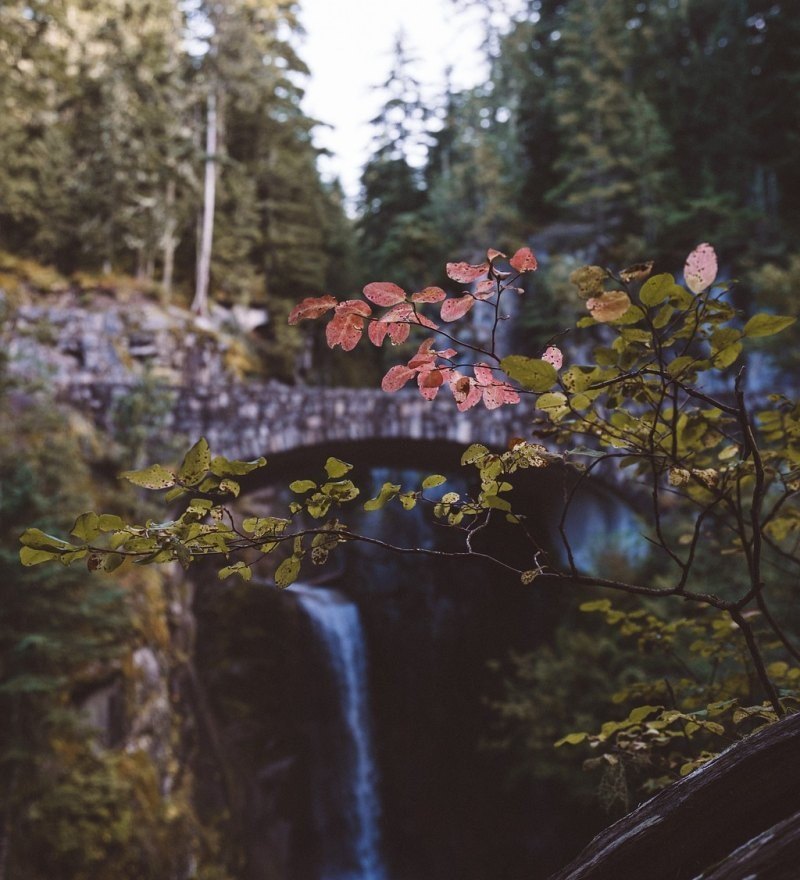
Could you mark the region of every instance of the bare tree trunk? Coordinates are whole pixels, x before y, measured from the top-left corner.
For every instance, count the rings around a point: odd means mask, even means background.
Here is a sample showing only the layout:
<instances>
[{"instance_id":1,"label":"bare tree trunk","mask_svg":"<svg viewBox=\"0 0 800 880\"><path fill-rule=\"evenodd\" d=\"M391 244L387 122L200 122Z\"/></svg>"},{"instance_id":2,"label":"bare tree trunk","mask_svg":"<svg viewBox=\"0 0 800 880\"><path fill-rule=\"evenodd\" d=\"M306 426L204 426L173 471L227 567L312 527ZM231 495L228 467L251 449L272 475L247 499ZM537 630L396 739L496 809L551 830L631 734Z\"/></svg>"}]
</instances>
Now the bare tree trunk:
<instances>
[{"instance_id":1,"label":"bare tree trunk","mask_svg":"<svg viewBox=\"0 0 800 880\"><path fill-rule=\"evenodd\" d=\"M213 88L209 94L207 104L206 153L203 212L199 250L197 264L197 272L195 296L191 308L196 314L205 315L208 310L208 297L213 236L216 189L216 161L218 124L215 92Z\"/></svg>"},{"instance_id":2,"label":"bare tree trunk","mask_svg":"<svg viewBox=\"0 0 800 880\"><path fill-rule=\"evenodd\" d=\"M170 179L167 184L165 203L166 214L164 230L162 239L163 261L162 284L165 301L171 300L174 269L174 256L178 241L176 236L177 222L175 215L176 187L174 179Z\"/></svg>"}]
</instances>

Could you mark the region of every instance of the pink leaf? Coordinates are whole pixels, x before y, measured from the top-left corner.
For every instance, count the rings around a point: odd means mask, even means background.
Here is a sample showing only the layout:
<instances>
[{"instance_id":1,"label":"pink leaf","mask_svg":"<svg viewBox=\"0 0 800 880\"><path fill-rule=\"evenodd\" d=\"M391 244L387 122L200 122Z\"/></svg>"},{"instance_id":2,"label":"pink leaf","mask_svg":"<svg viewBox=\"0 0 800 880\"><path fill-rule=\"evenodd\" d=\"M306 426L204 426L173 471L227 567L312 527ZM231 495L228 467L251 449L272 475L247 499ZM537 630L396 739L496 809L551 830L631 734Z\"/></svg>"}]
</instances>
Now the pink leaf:
<instances>
[{"instance_id":1,"label":"pink leaf","mask_svg":"<svg viewBox=\"0 0 800 880\"><path fill-rule=\"evenodd\" d=\"M457 405L457 409L462 412L472 407L480 401L482 394L481 388L471 379L462 375L456 371L452 371L449 380L450 387Z\"/></svg>"},{"instance_id":2,"label":"pink leaf","mask_svg":"<svg viewBox=\"0 0 800 880\"><path fill-rule=\"evenodd\" d=\"M337 305L337 300L332 295L325 295L321 297L311 298L305 298L291 310L288 319L288 324L296 324L302 320L318 318Z\"/></svg>"},{"instance_id":3,"label":"pink leaf","mask_svg":"<svg viewBox=\"0 0 800 880\"><path fill-rule=\"evenodd\" d=\"M370 306L361 300L347 300L336 304L336 315L357 315L365 317L369 317L372 313Z\"/></svg>"},{"instance_id":4,"label":"pink leaf","mask_svg":"<svg viewBox=\"0 0 800 880\"><path fill-rule=\"evenodd\" d=\"M423 315L416 313L412 305L408 303L401 303L393 308L382 316L379 320L385 323L395 323L416 324L436 330L438 326Z\"/></svg>"},{"instance_id":5,"label":"pink leaf","mask_svg":"<svg viewBox=\"0 0 800 880\"><path fill-rule=\"evenodd\" d=\"M430 287L426 287L424 290L411 294L411 301L415 303L423 303L440 302L446 298L446 292L439 287L434 286Z\"/></svg>"},{"instance_id":6,"label":"pink leaf","mask_svg":"<svg viewBox=\"0 0 800 880\"><path fill-rule=\"evenodd\" d=\"M338 343L346 352L354 349L360 340L363 330L364 319L361 315L350 312L336 314L326 326L326 337L329 347L334 348Z\"/></svg>"},{"instance_id":7,"label":"pink leaf","mask_svg":"<svg viewBox=\"0 0 800 880\"><path fill-rule=\"evenodd\" d=\"M563 355L559 348L550 345L545 351L541 359L553 365L557 371L562 368L563 362Z\"/></svg>"},{"instance_id":8,"label":"pink leaf","mask_svg":"<svg viewBox=\"0 0 800 880\"><path fill-rule=\"evenodd\" d=\"M489 263L484 263L476 265L463 262L451 262L446 264L446 271L449 278L462 283L471 283L486 274L489 269Z\"/></svg>"},{"instance_id":9,"label":"pink leaf","mask_svg":"<svg viewBox=\"0 0 800 880\"><path fill-rule=\"evenodd\" d=\"M449 299L442 303L441 312L441 317L443 321L450 322L454 321L462 317L473 307L475 300L470 294L457 298Z\"/></svg>"},{"instance_id":10,"label":"pink leaf","mask_svg":"<svg viewBox=\"0 0 800 880\"><path fill-rule=\"evenodd\" d=\"M487 260L490 262L498 258L505 258L506 256L505 254L493 248L489 248L487 251Z\"/></svg>"},{"instance_id":11,"label":"pink leaf","mask_svg":"<svg viewBox=\"0 0 800 880\"><path fill-rule=\"evenodd\" d=\"M475 299L482 300L486 300L494 294L496 290L495 282L489 278L478 283L472 293Z\"/></svg>"},{"instance_id":12,"label":"pink leaf","mask_svg":"<svg viewBox=\"0 0 800 880\"><path fill-rule=\"evenodd\" d=\"M404 342L408 339L410 332L410 325L407 323L392 323L387 325L388 334L391 340L394 345L400 344Z\"/></svg>"},{"instance_id":13,"label":"pink leaf","mask_svg":"<svg viewBox=\"0 0 800 880\"><path fill-rule=\"evenodd\" d=\"M372 302L380 306L389 307L405 301L406 297L405 291L396 284L389 282L374 282L366 285L363 289L364 296Z\"/></svg>"},{"instance_id":14,"label":"pink leaf","mask_svg":"<svg viewBox=\"0 0 800 880\"><path fill-rule=\"evenodd\" d=\"M690 253L687 258L684 270L684 276L687 287L694 293L698 294L710 287L717 277L718 267L717 257L713 247L707 243L702 243Z\"/></svg>"},{"instance_id":15,"label":"pink leaf","mask_svg":"<svg viewBox=\"0 0 800 880\"><path fill-rule=\"evenodd\" d=\"M517 391L505 383L498 383L483 388L483 401L487 409L495 409L503 405L511 405L520 403L520 397Z\"/></svg>"},{"instance_id":16,"label":"pink leaf","mask_svg":"<svg viewBox=\"0 0 800 880\"><path fill-rule=\"evenodd\" d=\"M495 381L493 370L488 365L481 363L474 365L474 373L478 384L484 386L493 384Z\"/></svg>"},{"instance_id":17,"label":"pink leaf","mask_svg":"<svg viewBox=\"0 0 800 880\"><path fill-rule=\"evenodd\" d=\"M392 393L397 391L406 385L409 380L414 377L414 371L403 365L398 365L391 368L385 375L381 383L382 389L386 392Z\"/></svg>"},{"instance_id":18,"label":"pink leaf","mask_svg":"<svg viewBox=\"0 0 800 880\"><path fill-rule=\"evenodd\" d=\"M380 348L387 334L389 327L384 323L377 321L370 321L368 328L368 335L371 342Z\"/></svg>"},{"instance_id":19,"label":"pink leaf","mask_svg":"<svg viewBox=\"0 0 800 880\"><path fill-rule=\"evenodd\" d=\"M525 247L518 250L509 261L511 266L517 271L522 273L536 270L538 266L537 260L535 256L529 248Z\"/></svg>"},{"instance_id":20,"label":"pink leaf","mask_svg":"<svg viewBox=\"0 0 800 880\"><path fill-rule=\"evenodd\" d=\"M440 388L446 379L446 374L450 372L437 369L419 371L417 379L420 392L426 400L433 400L437 395Z\"/></svg>"},{"instance_id":21,"label":"pink leaf","mask_svg":"<svg viewBox=\"0 0 800 880\"><path fill-rule=\"evenodd\" d=\"M434 341L433 337L423 341L417 352L408 363L409 368L416 370L422 369L426 365L433 365L435 358L435 352L431 351Z\"/></svg>"}]
</instances>

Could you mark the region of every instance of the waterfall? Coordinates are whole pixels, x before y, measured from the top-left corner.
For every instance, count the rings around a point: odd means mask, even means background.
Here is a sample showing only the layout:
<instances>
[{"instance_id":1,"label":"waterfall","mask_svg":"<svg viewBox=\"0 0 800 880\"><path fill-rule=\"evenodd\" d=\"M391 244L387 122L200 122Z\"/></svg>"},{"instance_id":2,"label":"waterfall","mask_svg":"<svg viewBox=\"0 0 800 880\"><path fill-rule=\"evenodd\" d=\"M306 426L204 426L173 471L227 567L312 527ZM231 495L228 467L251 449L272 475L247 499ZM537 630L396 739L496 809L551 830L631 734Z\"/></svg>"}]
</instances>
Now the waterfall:
<instances>
[{"instance_id":1,"label":"waterfall","mask_svg":"<svg viewBox=\"0 0 800 880\"><path fill-rule=\"evenodd\" d=\"M385 880L385 872L381 858L378 821L380 809L377 791L367 690L367 670L364 638L357 607L338 592L334 590L295 585L292 589L310 620L323 648L328 667L335 683L337 703L341 722L333 757L340 766L336 802L337 818L346 831L348 841L337 841L339 852L337 858L327 858L320 880Z\"/></svg>"}]
</instances>

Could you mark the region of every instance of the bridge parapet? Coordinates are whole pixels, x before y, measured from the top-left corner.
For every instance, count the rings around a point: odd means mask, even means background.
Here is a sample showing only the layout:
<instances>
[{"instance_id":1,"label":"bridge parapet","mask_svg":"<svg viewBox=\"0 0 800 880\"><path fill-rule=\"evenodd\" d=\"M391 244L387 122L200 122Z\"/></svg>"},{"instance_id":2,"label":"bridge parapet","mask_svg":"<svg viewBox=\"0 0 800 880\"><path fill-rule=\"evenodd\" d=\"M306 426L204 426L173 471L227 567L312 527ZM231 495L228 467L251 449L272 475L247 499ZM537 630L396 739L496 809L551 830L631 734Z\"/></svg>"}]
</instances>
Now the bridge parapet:
<instances>
[{"instance_id":1,"label":"bridge parapet","mask_svg":"<svg viewBox=\"0 0 800 880\"><path fill-rule=\"evenodd\" d=\"M191 439L204 435L214 451L225 456L248 459L336 441L353 441L382 439L450 441L465 445L478 441L492 447L504 447L512 436L528 437L535 409L528 401L490 411L480 405L465 413L458 413L451 398L444 395L430 403L411 390L389 395L379 390L290 386L275 382L192 386L142 386L98 382L62 385L59 398L91 416L97 424L113 433L127 400L134 394L153 396L151 421L154 433L181 435Z\"/></svg>"}]
</instances>

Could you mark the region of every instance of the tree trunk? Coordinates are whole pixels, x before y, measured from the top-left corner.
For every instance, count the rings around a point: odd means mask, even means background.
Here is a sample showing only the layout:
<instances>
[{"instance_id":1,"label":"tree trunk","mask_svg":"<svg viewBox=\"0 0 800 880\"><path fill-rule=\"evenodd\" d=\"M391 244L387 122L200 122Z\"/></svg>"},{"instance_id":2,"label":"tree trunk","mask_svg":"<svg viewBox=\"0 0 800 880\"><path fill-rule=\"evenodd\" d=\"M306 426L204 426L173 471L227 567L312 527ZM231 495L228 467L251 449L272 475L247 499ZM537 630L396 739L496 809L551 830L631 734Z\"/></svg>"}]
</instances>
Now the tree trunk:
<instances>
[{"instance_id":1,"label":"tree trunk","mask_svg":"<svg viewBox=\"0 0 800 880\"><path fill-rule=\"evenodd\" d=\"M206 150L203 213L197 267L196 289L192 309L196 314L205 315L208 310L208 296L213 238L216 189L216 162L218 123L216 101L216 95L213 88L208 95L207 109Z\"/></svg>"},{"instance_id":2,"label":"tree trunk","mask_svg":"<svg viewBox=\"0 0 800 880\"><path fill-rule=\"evenodd\" d=\"M174 256L178 241L176 236L177 222L175 215L176 189L175 181L171 178L167 184L165 202L165 211L166 215L162 239L163 261L162 284L164 297L167 302L171 299L174 269Z\"/></svg>"},{"instance_id":3,"label":"tree trunk","mask_svg":"<svg viewBox=\"0 0 800 880\"><path fill-rule=\"evenodd\" d=\"M687 777L671 785L596 837L572 863L553 876L550 880L624 880L639 877L649 880L691 880L720 864L730 863L727 873L711 873L707 880L740 880L735 870L739 856L733 851L742 846L742 859L753 857L761 849L760 859L772 860L771 849L757 843L758 835L780 832L772 827L794 816L791 828L781 831L785 851L796 853L800 843L800 821L795 815L800 809L800 714L795 714L745 739ZM790 873L755 873L756 877L772 880L795 880L800 874L795 860Z\"/></svg>"}]
</instances>

